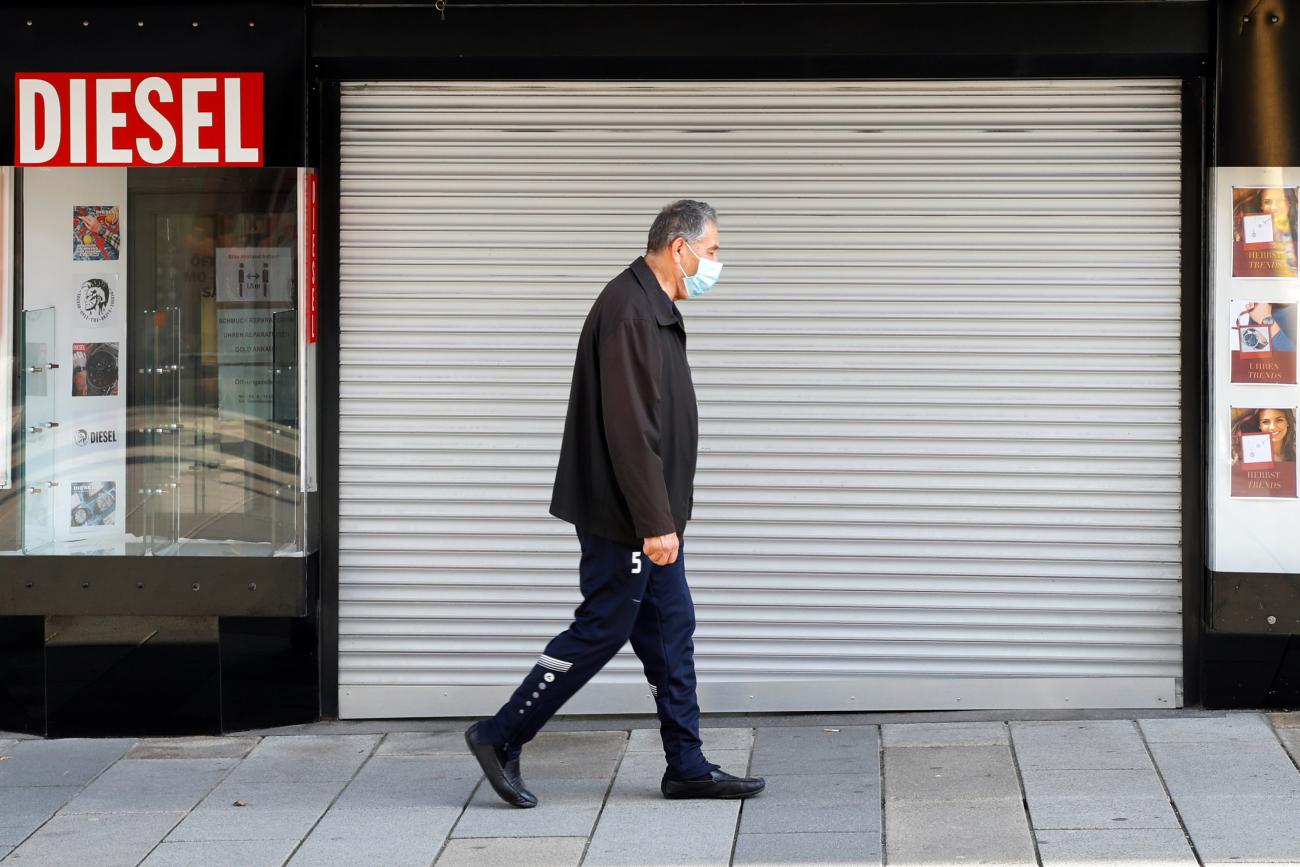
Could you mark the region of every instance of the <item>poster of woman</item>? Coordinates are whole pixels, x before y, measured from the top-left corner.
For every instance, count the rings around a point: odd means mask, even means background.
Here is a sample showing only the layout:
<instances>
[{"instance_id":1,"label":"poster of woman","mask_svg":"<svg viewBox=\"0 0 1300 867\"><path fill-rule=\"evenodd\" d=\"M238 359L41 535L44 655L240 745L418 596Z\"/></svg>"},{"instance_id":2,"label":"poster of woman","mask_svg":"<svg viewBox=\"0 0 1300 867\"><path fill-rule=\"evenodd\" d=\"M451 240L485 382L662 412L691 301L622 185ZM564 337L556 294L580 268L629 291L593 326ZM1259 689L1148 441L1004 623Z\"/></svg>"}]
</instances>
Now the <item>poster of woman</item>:
<instances>
[{"instance_id":1,"label":"poster of woman","mask_svg":"<svg viewBox=\"0 0 1300 867\"><path fill-rule=\"evenodd\" d=\"M1230 315L1231 383L1292 384L1297 383L1296 356L1296 304L1280 302L1232 301Z\"/></svg>"},{"instance_id":2,"label":"poster of woman","mask_svg":"<svg viewBox=\"0 0 1300 867\"><path fill-rule=\"evenodd\" d=\"M1273 187L1233 187L1233 277L1250 277L1294 278L1298 276L1296 229L1297 207L1297 189Z\"/></svg>"},{"instance_id":3,"label":"poster of woman","mask_svg":"<svg viewBox=\"0 0 1300 867\"><path fill-rule=\"evenodd\" d=\"M1235 498L1295 498L1297 494L1295 408L1234 408L1230 409L1231 453L1231 496Z\"/></svg>"}]
</instances>

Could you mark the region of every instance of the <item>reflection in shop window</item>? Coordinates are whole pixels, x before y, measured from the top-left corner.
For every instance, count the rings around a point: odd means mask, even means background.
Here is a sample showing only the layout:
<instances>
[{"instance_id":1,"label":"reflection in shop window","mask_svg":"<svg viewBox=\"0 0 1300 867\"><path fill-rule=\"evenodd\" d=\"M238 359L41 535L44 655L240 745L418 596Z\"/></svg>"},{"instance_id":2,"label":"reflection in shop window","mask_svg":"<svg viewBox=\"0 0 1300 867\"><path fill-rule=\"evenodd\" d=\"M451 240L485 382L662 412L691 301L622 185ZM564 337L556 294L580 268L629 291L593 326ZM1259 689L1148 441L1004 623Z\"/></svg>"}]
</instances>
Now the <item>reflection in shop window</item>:
<instances>
[{"instance_id":1,"label":"reflection in shop window","mask_svg":"<svg viewBox=\"0 0 1300 867\"><path fill-rule=\"evenodd\" d=\"M26 553L251 556L297 555L307 551L299 395L304 353L299 328L301 175L297 169L76 169L25 169L22 174L23 312L23 549Z\"/></svg>"}]
</instances>

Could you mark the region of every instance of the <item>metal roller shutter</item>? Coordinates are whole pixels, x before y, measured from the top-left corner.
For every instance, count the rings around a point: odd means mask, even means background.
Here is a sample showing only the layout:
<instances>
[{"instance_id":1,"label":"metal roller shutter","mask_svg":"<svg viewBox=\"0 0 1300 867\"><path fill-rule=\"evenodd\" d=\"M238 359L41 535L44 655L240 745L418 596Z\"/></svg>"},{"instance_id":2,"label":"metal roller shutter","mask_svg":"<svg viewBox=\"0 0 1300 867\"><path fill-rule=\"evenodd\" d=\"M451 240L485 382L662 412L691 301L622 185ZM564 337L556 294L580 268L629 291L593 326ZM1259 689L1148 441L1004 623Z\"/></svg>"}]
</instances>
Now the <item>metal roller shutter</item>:
<instances>
[{"instance_id":1,"label":"metal roller shutter","mask_svg":"<svg viewBox=\"0 0 1300 867\"><path fill-rule=\"evenodd\" d=\"M656 209L676 197L704 198L719 209L727 274L709 297L684 305L702 417L696 512L685 550L698 610L697 658L705 711L1175 705L1181 676L1179 287L1180 97L1177 81L347 83L342 100L340 708L343 717L475 715L495 709L578 602L573 531L546 515L577 333L594 294L639 252ZM565 711L653 712L637 659L625 650Z\"/></svg>"}]
</instances>

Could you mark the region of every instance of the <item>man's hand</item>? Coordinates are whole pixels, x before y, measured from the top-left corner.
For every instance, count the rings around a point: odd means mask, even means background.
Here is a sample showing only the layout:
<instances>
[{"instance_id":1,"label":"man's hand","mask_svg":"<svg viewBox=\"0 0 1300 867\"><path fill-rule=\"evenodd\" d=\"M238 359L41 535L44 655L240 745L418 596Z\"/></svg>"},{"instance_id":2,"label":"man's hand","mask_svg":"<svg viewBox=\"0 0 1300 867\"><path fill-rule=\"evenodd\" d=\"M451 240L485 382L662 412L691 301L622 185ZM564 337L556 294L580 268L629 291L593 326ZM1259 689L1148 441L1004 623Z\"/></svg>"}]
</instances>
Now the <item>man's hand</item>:
<instances>
[{"instance_id":1,"label":"man's hand","mask_svg":"<svg viewBox=\"0 0 1300 867\"><path fill-rule=\"evenodd\" d=\"M653 563L661 566L675 563L679 553L679 538L675 533L656 537L645 537L643 550Z\"/></svg>"}]
</instances>

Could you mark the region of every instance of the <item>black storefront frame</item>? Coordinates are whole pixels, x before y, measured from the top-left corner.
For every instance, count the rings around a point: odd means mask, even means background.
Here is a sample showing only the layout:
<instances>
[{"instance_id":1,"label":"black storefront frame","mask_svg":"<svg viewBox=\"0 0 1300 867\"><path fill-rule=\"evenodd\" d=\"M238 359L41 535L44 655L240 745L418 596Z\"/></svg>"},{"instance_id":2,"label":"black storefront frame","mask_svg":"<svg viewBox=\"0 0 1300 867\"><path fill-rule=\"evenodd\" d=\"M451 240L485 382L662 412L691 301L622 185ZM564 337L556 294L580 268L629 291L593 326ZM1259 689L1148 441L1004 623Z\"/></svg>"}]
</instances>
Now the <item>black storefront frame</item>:
<instances>
[{"instance_id":1,"label":"black storefront frame","mask_svg":"<svg viewBox=\"0 0 1300 867\"><path fill-rule=\"evenodd\" d=\"M295 558L5 557L0 575L0 728L47 735L186 734L309 721L319 717L318 637L316 630L318 555ZM0 69L10 82L17 72L165 72L188 73L261 72L264 80L264 166L305 167L308 5L300 0L163 4L148 1L94 5L57 1L0 9ZM15 273L13 352L19 354L22 317L22 172L15 172ZM14 163L14 87L0 88L0 166ZM15 459L15 489L0 491L0 543L16 548L19 462ZM99 628L94 640L53 642L50 636L66 627ZM20 379L15 365L15 424L21 423ZM165 626L166 641L151 642L149 625ZM318 508L319 496L309 493L309 510Z\"/></svg>"},{"instance_id":2,"label":"black storefront frame","mask_svg":"<svg viewBox=\"0 0 1300 867\"><path fill-rule=\"evenodd\" d=\"M1238 649L1280 637L1218 634L1210 630L1210 577L1205 567L1206 479L1207 222L1210 166L1215 165L1214 87L1220 75L1215 18L1231 22L1246 0L1170 3L1153 0L1064 0L1060 2L834 2L799 4L548 3L451 0L445 21L429 3L272 0L267 4L202 2L179 7L146 2L100 7L57 2L1 12L0 48L14 46L0 65L53 70L275 70L278 108L268 108L268 164L321 167L318 423L320 569L308 562L305 592L291 603L307 617L222 617L221 685L225 731L337 715L339 630L339 397L340 82L361 79L656 79L1140 78L1177 78L1183 83L1182 262L1183 673L1185 705L1276 706L1283 695L1250 687L1226 694L1211 688L1261 660ZM40 617L0 608L0 673L45 678ZM298 35L276 51L237 51L253 21ZM11 90L0 89L0 165L13 144ZM292 666L264 679L264 649L293 647ZM34 41L22 18L59 32L57 43ZM122 48L111 57L87 50L97 37ZM176 678L183 664L160 658L156 672ZM277 683L288 687L288 702L262 688ZM212 599L207 610L217 616L225 604ZM20 312L21 286L15 286L14 310Z\"/></svg>"},{"instance_id":3,"label":"black storefront frame","mask_svg":"<svg viewBox=\"0 0 1300 867\"><path fill-rule=\"evenodd\" d=\"M1213 126L1209 121L1213 86L1210 78L1184 78L1182 103L1183 145L1181 196L1183 205L1180 237L1182 297L1181 370L1182 411L1183 613L1184 706L1198 706L1203 698L1202 638L1206 624L1205 599L1208 510L1205 481L1207 468L1205 412L1211 372L1205 366L1208 314L1206 223L1210 205L1207 155L1212 150Z\"/></svg>"},{"instance_id":4,"label":"black storefront frame","mask_svg":"<svg viewBox=\"0 0 1300 867\"><path fill-rule=\"evenodd\" d=\"M981 26L962 34L973 43L998 43L1050 22L1057 41L1049 51L977 55L906 53L908 45L862 56L801 56L787 45L785 54L756 55L742 42L749 28L742 25L720 40L722 58L690 58L690 76L662 74L680 67L680 59L642 55L634 45L654 45L655 28L647 16L671 14L653 4L570 4L569 15L623 13L633 56L614 57L565 52L562 42L540 52L530 36L531 16L496 34L477 33L488 54L430 51L409 57L408 42L386 38L438 26L433 8L319 5L311 18L312 63L311 148L318 148L321 183L321 408L320 427L322 552L320 615L321 714L330 720L338 716L339 597L339 312L341 145L341 82L354 80L593 79L784 79L1177 78L1182 84L1181 237L1182 599L1183 705L1198 706L1202 697L1202 639L1206 629L1205 405L1210 373L1205 369L1207 180L1213 146L1211 57L1212 43L1211 4L1187 4L1181 9L1154 3L977 4L916 3L935 13L987 14ZM1163 19L1168 40L1182 47L1180 51L1145 55L1103 50L1096 33L1124 33L1136 15ZM907 11L905 3L823 4L887 34ZM563 33L566 23L563 10L552 8L550 26ZM367 55L330 53L344 47L373 46ZM725 7L736 16L766 12L760 8ZM529 13L550 4L519 4ZM452 8L450 17L471 11ZM484 15L492 4L476 4Z\"/></svg>"}]
</instances>

